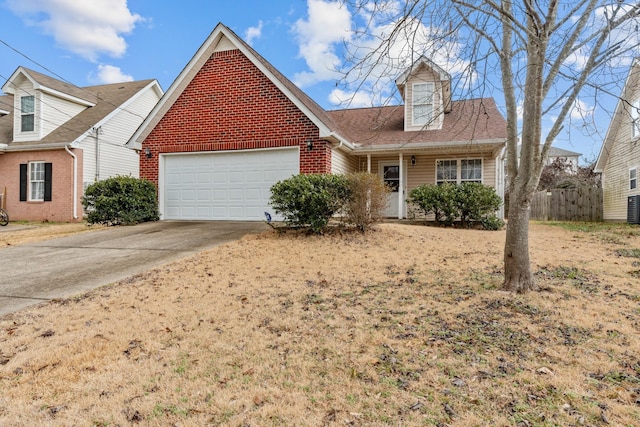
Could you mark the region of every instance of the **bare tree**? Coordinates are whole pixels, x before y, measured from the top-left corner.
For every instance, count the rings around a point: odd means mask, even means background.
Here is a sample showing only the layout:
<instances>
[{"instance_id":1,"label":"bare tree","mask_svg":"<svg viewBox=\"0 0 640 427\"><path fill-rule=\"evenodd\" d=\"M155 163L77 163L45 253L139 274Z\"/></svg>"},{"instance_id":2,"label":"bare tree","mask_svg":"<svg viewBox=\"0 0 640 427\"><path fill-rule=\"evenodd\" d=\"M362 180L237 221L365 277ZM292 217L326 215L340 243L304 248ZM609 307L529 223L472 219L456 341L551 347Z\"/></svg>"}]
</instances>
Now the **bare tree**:
<instances>
[{"instance_id":1,"label":"bare tree","mask_svg":"<svg viewBox=\"0 0 640 427\"><path fill-rule=\"evenodd\" d=\"M640 13L640 2L589 0L485 0L480 2L463 0L411 0L385 1L346 0L362 16L368 17L364 29L351 42L352 61L345 79L356 76L362 81L380 75L380 63L389 64L384 58L394 51L429 56L449 47L449 55L457 55L464 67L458 74L458 87L467 90L492 90L498 88L503 95L507 125L507 173L510 179L508 190L510 198L504 256L504 289L520 293L536 289L536 284L531 270L528 243L530 205L551 145L571 119L581 96L597 96L601 92L614 93L607 85L615 82L617 96L623 68L638 51L637 20ZM366 38L370 46L372 34L377 40L377 45L364 53L360 41ZM546 115L556 117L551 128L543 134L543 119ZM489 88L491 75L499 76L500 84ZM374 25L386 31L369 34ZM521 146L519 162L516 148L519 142Z\"/></svg>"}]
</instances>

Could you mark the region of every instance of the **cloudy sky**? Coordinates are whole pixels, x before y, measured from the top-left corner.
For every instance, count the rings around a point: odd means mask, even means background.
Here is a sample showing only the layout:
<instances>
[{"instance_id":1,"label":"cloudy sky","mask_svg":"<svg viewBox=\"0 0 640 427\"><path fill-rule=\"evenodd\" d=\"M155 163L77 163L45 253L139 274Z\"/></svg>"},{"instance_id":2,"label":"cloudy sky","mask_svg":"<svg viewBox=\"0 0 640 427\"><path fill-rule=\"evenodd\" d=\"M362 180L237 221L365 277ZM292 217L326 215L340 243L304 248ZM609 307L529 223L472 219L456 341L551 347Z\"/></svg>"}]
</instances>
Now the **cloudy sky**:
<instances>
[{"instance_id":1,"label":"cloudy sky","mask_svg":"<svg viewBox=\"0 0 640 427\"><path fill-rule=\"evenodd\" d=\"M386 86L375 91L377 99L365 92L354 93L350 88L337 84L342 76L335 71L344 64L343 42L348 41L362 18L362 11L347 10L334 0L233 0L192 0L185 2L160 2L140 0L0 0L0 82L4 83L18 66L24 66L82 86L141 79L156 78L165 91L219 22L224 23L253 46L258 52L326 109L340 108L347 99L352 107L365 106L394 97L393 86ZM596 159L602 139L589 137L558 140L557 146L584 154L587 159ZM450 72L465 68L466 64L455 60L455 45L448 53L432 60ZM593 107L586 101L580 101L580 110L593 115ZM379 71L397 77L401 64L397 69ZM381 23L375 30L381 34L386 30ZM500 106L499 93L494 95ZM607 130L604 122L601 134Z\"/></svg>"}]
</instances>

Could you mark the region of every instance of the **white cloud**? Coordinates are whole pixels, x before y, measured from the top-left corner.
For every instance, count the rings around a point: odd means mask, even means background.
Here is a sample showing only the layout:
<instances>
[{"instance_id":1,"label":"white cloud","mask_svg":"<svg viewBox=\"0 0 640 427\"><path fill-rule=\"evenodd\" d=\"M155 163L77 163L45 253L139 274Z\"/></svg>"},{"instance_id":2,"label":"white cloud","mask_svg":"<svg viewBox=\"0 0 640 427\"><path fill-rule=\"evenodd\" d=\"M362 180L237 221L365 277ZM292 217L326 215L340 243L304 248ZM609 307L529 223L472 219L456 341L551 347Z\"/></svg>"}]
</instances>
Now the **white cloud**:
<instances>
[{"instance_id":1,"label":"white cloud","mask_svg":"<svg viewBox=\"0 0 640 427\"><path fill-rule=\"evenodd\" d=\"M8 7L15 13L21 16L28 24L42 28L45 33L52 35L57 43L63 48L92 61L96 61L99 55L104 53L113 57L121 57L126 51L127 45L123 35L129 34L135 27L136 23L143 20L141 16L133 13L128 9L127 0L93 0L89 1L67 0L7 0Z\"/></svg>"},{"instance_id":2,"label":"white cloud","mask_svg":"<svg viewBox=\"0 0 640 427\"><path fill-rule=\"evenodd\" d=\"M301 86L308 86L321 81L335 80L341 76L335 71L340 68L342 61L336 53L336 47L342 44L345 39L349 37L351 28L351 15L347 8L340 1L308 0L308 20L299 19L293 26L293 32L299 45L299 55L305 60L310 71L298 73L294 76L295 83Z\"/></svg>"},{"instance_id":3,"label":"white cloud","mask_svg":"<svg viewBox=\"0 0 640 427\"><path fill-rule=\"evenodd\" d=\"M97 82L103 84L117 83L124 82L129 82L134 80L132 76L124 73L122 71L119 67L114 66L110 65L98 65L98 72L96 78Z\"/></svg>"},{"instance_id":4,"label":"white cloud","mask_svg":"<svg viewBox=\"0 0 640 427\"><path fill-rule=\"evenodd\" d=\"M252 27L248 28L246 32L245 37L246 42L250 45L252 45L253 40L261 37L262 34L263 22L260 20L257 27Z\"/></svg>"},{"instance_id":5,"label":"white cloud","mask_svg":"<svg viewBox=\"0 0 640 427\"><path fill-rule=\"evenodd\" d=\"M576 99L569 114L571 119L573 120L577 119L581 120L585 120L593 116L595 107L588 104L582 100Z\"/></svg>"},{"instance_id":6,"label":"white cloud","mask_svg":"<svg viewBox=\"0 0 640 427\"><path fill-rule=\"evenodd\" d=\"M329 100L332 104L345 106L347 108L370 107L373 105L373 98L370 93L360 92L347 92L340 89L334 89L329 96Z\"/></svg>"}]
</instances>

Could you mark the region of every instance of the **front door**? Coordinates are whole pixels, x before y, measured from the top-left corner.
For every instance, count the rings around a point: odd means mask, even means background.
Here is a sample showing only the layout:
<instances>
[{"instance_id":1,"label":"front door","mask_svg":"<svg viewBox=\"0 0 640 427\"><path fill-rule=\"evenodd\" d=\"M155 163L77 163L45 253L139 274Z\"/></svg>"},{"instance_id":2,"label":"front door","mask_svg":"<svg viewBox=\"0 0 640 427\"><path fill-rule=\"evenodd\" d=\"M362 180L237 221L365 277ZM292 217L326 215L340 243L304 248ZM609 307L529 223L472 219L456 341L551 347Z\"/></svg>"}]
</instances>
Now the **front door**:
<instances>
[{"instance_id":1,"label":"front door","mask_svg":"<svg viewBox=\"0 0 640 427\"><path fill-rule=\"evenodd\" d=\"M405 201L404 203L407 178L406 180L406 161L403 165L404 174L403 179L403 188L400 190L400 167L398 161L379 162L379 173L385 183L391 190L387 197L388 201L387 207L384 214L387 217L399 218L401 213L404 218L405 208L404 210ZM402 191L402 203L400 200L399 192Z\"/></svg>"}]
</instances>

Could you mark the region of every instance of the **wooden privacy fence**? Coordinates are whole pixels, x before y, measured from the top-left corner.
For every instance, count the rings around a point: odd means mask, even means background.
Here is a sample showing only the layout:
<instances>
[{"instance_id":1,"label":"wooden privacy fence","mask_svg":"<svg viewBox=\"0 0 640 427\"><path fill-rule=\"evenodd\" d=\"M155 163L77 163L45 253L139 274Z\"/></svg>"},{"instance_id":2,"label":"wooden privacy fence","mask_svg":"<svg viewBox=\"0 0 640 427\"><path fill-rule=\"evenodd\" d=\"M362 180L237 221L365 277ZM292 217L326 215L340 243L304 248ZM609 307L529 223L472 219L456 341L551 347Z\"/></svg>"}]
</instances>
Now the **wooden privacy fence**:
<instances>
[{"instance_id":1,"label":"wooden privacy fence","mask_svg":"<svg viewBox=\"0 0 640 427\"><path fill-rule=\"evenodd\" d=\"M537 192L534 196L531 205L530 219L545 221L603 221L603 192L601 188L590 188L566 189L556 189L549 191Z\"/></svg>"}]
</instances>

